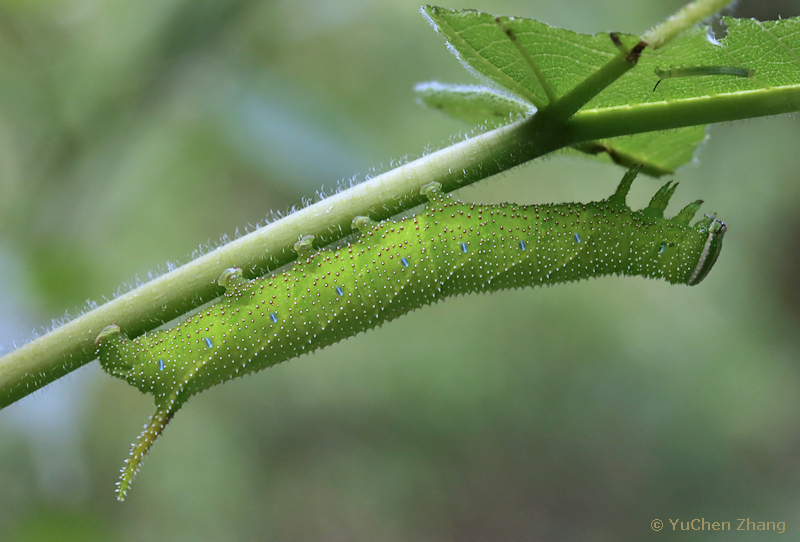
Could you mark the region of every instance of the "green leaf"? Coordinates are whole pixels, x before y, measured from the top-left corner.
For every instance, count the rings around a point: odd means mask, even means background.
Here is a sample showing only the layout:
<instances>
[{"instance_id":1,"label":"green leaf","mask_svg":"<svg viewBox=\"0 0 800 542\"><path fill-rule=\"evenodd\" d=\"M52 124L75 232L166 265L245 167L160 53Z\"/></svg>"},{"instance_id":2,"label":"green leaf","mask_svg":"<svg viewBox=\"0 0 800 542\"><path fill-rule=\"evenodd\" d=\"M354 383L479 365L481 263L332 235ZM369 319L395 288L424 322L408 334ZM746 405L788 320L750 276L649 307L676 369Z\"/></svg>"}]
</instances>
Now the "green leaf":
<instances>
[{"instance_id":1,"label":"green leaf","mask_svg":"<svg viewBox=\"0 0 800 542\"><path fill-rule=\"evenodd\" d=\"M582 152L583 156L592 155L603 161L609 161L628 168L634 165L642 165L642 173L655 177L673 173L680 166L691 161L696 147L707 139L704 126L693 126L665 132L651 132L587 142L574 146L573 149Z\"/></svg>"},{"instance_id":2,"label":"green leaf","mask_svg":"<svg viewBox=\"0 0 800 542\"><path fill-rule=\"evenodd\" d=\"M586 155L594 156L603 161L616 163L627 168L636 165L642 165L642 173L656 177L674 172L677 167L691 160L695 147L706 139L705 130L701 125L664 132L652 132L583 143L572 148ZM536 112L530 104L511 95L503 94L489 88L473 85L451 85L434 82L426 82L416 86L415 91L420 101L425 105L471 125L499 125Z\"/></svg>"},{"instance_id":3,"label":"green leaf","mask_svg":"<svg viewBox=\"0 0 800 542\"><path fill-rule=\"evenodd\" d=\"M755 20L724 17L721 22L727 26L727 36L719 41L710 38L708 27L697 27L686 32L660 50L644 52L637 67L587 105L586 109L611 107L630 104L632 97L636 97L637 103L644 104L701 97L733 95L751 92L770 92L782 87L798 87L800 79L800 18L760 22ZM653 87L658 80L655 68L667 69L672 67L727 66L754 70L754 75L749 78L713 75L685 77L663 80L654 92Z\"/></svg>"},{"instance_id":4,"label":"green leaf","mask_svg":"<svg viewBox=\"0 0 800 542\"><path fill-rule=\"evenodd\" d=\"M455 10L427 5L423 10L434 27L444 35L452 52L462 61L469 70L484 77L540 108L551 101L541 81L537 77L529 62L502 28L511 30L522 48L528 52L546 80L558 96L563 95L619 54L619 50L614 44L607 33L591 36L553 27L532 19L513 17L500 17L474 10ZM619 36L627 43L634 43L639 40L634 36Z\"/></svg>"},{"instance_id":5,"label":"green leaf","mask_svg":"<svg viewBox=\"0 0 800 542\"><path fill-rule=\"evenodd\" d=\"M645 49L635 67L589 101L574 117L584 119L623 107L632 115L648 113L651 105L695 100L699 98L709 99L710 107L729 108L747 93L762 92L779 101L778 91L797 87L800 80L800 18L764 22L726 17L721 20L727 27L727 37L718 41L709 36L707 27L698 27L685 32L658 50ZM553 27L531 19L495 16L475 10L461 11L429 6L423 10L436 29L444 35L452 52L474 73L538 108L552 104L618 55L619 51L607 34L587 35ZM623 165L645 163L645 172L654 175L669 173L691 159L695 148L705 137L701 126L656 134L646 134L582 143L576 147L584 153L604 155ZM447 106L443 97L423 99L426 104L435 106L460 119L476 122L492 110L485 105L495 98L460 100L451 94ZM748 78L716 75L706 75L666 79L653 89L659 79L654 70L697 66L724 66L753 70L754 75ZM626 45L635 43L635 36L619 36ZM474 103L475 111L466 111Z\"/></svg>"},{"instance_id":6,"label":"green leaf","mask_svg":"<svg viewBox=\"0 0 800 542\"><path fill-rule=\"evenodd\" d=\"M721 20L728 27L727 36L718 42L709 36L707 27L698 27L687 31L662 48L655 51L645 49L636 67L596 97L585 109L652 103L670 99L695 98L797 85L800 78L800 18L764 22L726 17ZM502 28L508 28L558 96L562 96L620 53L607 34L587 35L553 27L532 19L494 16L483 12L470 10L459 11L429 6L423 10L437 30L445 36L452 51L470 69L538 107L548 103L548 99L530 64ZM653 88L658 79L654 72L656 67L667 69L672 66L730 66L754 70L755 76L748 78L709 75L666 80L654 93ZM620 36L625 43L638 39L632 36Z\"/></svg>"},{"instance_id":7,"label":"green leaf","mask_svg":"<svg viewBox=\"0 0 800 542\"><path fill-rule=\"evenodd\" d=\"M484 124L495 125L504 124L522 116L532 114L536 109L527 102L508 94L503 94L489 88L475 85L453 85L434 82L427 82L417 85L414 89L420 101L425 105L431 108L440 110L447 115L471 124Z\"/></svg>"}]
</instances>

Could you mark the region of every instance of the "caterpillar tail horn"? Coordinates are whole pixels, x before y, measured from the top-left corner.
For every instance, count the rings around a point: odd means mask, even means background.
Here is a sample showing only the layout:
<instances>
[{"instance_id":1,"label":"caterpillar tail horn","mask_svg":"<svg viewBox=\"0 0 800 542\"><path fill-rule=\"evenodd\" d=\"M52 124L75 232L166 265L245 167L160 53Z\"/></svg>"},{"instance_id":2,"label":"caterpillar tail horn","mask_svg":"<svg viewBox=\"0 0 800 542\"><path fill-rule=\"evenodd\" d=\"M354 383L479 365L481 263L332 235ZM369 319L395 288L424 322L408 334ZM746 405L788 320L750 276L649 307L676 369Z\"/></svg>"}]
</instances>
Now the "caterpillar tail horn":
<instances>
[{"instance_id":1,"label":"caterpillar tail horn","mask_svg":"<svg viewBox=\"0 0 800 542\"><path fill-rule=\"evenodd\" d=\"M130 455L126 462L117 485L117 500L124 501L128 490L141 465L143 459L174 415L175 411L164 409L159 407L151 418L149 423L137 442L132 445Z\"/></svg>"}]
</instances>

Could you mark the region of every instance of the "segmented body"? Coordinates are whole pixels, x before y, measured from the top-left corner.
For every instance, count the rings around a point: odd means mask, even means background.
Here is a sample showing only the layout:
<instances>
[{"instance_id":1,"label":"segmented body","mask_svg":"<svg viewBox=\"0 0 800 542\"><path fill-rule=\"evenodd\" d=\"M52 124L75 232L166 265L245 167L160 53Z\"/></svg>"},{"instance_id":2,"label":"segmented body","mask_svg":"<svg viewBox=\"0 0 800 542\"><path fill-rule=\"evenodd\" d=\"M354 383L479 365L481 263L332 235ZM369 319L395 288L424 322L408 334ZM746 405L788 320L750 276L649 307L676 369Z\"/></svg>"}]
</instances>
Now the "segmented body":
<instances>
[{"instance_id":1,"label":"segmented body","mask_svg":"<svg viewBox=\"0 0 800 542\"><path fill-rule=\"evenodd\" d=\"M154 395L158 412L134 449L120 486L121 499L146 451L175 412L191 396L214 385L334 343L440 299L457 294L558 283L611 274L634 275L665 279L673 283L696 284L705 276L718 255L725 226L711 215L690 228L688 224L700 202L692 203L674 219L663 219L663 211L675 187L667 184L643 211L630 211L624 200L635 172L627 175L612 198L588 204L486 205L462 202L429 189L430 202L420 214L395 222L374 223L361 217L362 238L335 251L321 251L306 257L281 274L247 281L231 269L219 280L227 289L221 301L168 330L146 333L131 342L112 325L98 337L101 364L109 372Z\"/></svg>"}]
</instances>

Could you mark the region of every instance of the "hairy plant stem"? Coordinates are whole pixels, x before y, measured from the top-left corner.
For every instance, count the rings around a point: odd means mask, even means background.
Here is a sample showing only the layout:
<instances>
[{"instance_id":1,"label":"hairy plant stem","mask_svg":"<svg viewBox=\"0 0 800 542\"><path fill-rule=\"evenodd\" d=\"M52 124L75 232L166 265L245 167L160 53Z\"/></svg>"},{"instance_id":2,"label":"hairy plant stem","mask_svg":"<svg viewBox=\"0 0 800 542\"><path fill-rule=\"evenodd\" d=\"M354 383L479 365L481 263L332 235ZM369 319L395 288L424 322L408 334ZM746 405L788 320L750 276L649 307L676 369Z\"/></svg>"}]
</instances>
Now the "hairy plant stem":
<instances>
[{"instance_id":1,"label":"hairy plant stem","mask_svg":"<svg viewBox=\"0 0 800 542\"><path fill-rule=\"evenodd\" d=\"M223 246L103 305L69 322L0 358L0 409L96 358L94 338L106 326L115 322L132 338L218 297L223 292L215 281L227 267L243 267L245 276L254 277L291 262L297 257L291 248L302 235L315 235L319 247L350 234L350 222L355 215L365 215L379 221L425 202L418 190L424 185L436 181L448 192L501 172L566 146L615 136L791 112L800 110L800 89L760 91L644 105L636 108L616 108L576 111L634 64L623 53L575 89L530 118L497 129L430 154L314 204ZM646 35L662 43L728 4L719 0L698 0Z\"/></svg>"},{"instance_id":2,"label":"hairy plant stem","mask_svg":"<svg viewBox=\"0 0 800 542\"><path fill-rule=\"evenodd\" d=\"M650 48L657 50L688 28L717 13L729 5L734 0L699 0L688 4L664 21L643 34L641 39L647 43Z\"/></svg>"}]
</instances>

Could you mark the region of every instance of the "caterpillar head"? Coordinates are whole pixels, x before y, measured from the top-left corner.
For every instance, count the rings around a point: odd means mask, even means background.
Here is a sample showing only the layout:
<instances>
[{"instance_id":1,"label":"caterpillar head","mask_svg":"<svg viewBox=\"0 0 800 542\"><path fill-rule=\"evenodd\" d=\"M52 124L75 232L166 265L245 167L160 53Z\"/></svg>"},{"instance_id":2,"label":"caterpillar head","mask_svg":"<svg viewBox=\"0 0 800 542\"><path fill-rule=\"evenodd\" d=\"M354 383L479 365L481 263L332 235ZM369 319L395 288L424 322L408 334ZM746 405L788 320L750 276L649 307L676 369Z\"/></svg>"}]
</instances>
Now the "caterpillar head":
<instances>
[{"instance_id":1,"label":"caterpillar head","mask_svg":"<svg viewBox=\"0 0 800 542\"><path fill-rule=\"evenodd\" d=\"M727 228L726 224L717 218L715 213L711 215L706 215L704 219L695 224L693 229L699 233L704 240L701 252L693 271L689 278L688 285L695 285L699 283L704 279L711 269L716 261L721 251L723 238Z\"/></svg>"},{"instance_id":2,"label":"caterpillar head","mask_svg":"<svg viewBox=\"0 0 800 542\"><path fill-rule=\"evenodd\" d=\"M692 286L701 282L709 272L718 258L727 226L713 214L705 217L692 226L685 225L677 218L666 220L667 224L663 227L661 240L657 247L656 257L661 269L661 276L669 282L675 284L684 284Z\"/></svg>"},{"instance_id":3,"label":"caterpillar head","mask_svg":"<svg viewBox=\"0 0 800 542\"><path fill-rule=\"evenodd\" d=\"M640 212L643 216L657 224L660 238L655 247L655 259L658 272L650 276L661 277L674 284L695 285L702 281L712 268L718 257L722 247L722 242L727 226L713 214L707 214L691 227L690 223L704 201L698 200L689 203L674 218L664 218L664 211L677 187L677 183L668 182L655 194L646 208ZM638 169L632 168L625 176L612 199L624 197Z\"/></svg>"}]
</instances>

